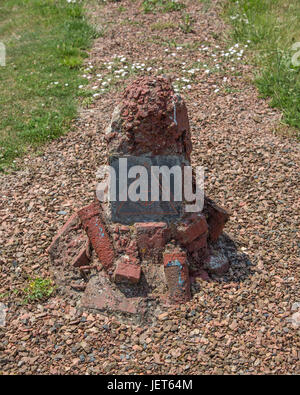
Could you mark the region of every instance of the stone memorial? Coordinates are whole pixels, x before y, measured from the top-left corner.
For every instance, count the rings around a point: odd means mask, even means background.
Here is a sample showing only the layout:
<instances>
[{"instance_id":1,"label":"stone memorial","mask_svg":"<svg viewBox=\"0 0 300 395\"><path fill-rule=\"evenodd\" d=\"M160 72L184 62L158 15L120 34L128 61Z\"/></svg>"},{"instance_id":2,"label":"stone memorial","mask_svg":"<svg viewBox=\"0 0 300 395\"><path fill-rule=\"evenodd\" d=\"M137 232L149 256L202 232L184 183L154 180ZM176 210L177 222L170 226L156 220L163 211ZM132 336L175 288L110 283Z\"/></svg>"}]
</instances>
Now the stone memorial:
<instances>
[{"instance_id":1,"label":"stone memorial","mask_svg":"<svg viewBox=\"0 0 300 395\"><path fill-rule=\"evenodd\" d=\"M91 204L74 213L54 238L48 250L57 279L65 282L65 286L82 292L81 303L82 308L114 314L119 317L126 317L134 321L152 322L171 305L186 303L191 299L190 270L199 271L208 278L210 274L221 274L229 268L229 262L219 245L218 240L229 217L228 213L205 196L201 212L185 212L183 202L173 201L161 202L151 201L150 193L148 201L100 201L97 193L95 199ZM114 110L111 121L104 135L107 146L107 164L115 168L114 164L121 158L126 158L131 165L162 166L167 164L182 167L190 164L192 147L187 109L183 99L175 93L169 80L164 77L141 77L134 81L125 89L120 102ZM105 176L99 192L103 194L108 192L111 180ZM81 273L81 279L71 280L73 271ZM116 181L117 186L122 178L120 174ZM197 181L193 177L193 185Z\"/></svg>"}]
</instances>

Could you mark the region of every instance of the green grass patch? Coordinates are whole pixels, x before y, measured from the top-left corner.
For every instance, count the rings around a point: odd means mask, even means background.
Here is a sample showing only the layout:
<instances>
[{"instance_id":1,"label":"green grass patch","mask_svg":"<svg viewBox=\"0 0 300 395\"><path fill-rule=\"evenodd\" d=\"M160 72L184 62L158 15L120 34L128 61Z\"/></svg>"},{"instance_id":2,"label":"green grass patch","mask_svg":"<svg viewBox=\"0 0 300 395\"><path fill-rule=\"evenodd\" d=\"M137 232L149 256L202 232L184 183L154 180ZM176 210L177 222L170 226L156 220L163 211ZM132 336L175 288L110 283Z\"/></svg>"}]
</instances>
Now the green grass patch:
<instances>
[{"instance_id":1,"label":"green grass patch","mask_svg":"<svg viewBox=\"0 0 300 395\"><path fill-rule=\"evenodd\" d=\"M300 41L300 0L238 0L228 0L225 9L226 16L233 26L232 37L234 41L248 44L253 55L252 59L259 70L255 77L255 82L262 96L271 99L270 105L280 109L283 114L283 121L293 127L300 128L300 43L297 50L295 43Z\"/></svg>"},{"instance_id":2,"label":"green grass patch","mask_svg":"<svg viewBox=\"0 0 300 395\"><path fill-rule=\"evenodd\" d=\"M0 170L13 163L14 158L26 152L28 147L35 147L48 140L56 138L66 132L70 126L71 120L76 116L77 98L80 94L79 86L87 81L80 76L80 70L88 48L96 34L94 28L88 24L85 18L83 3L69 3L65 0L7 0L0 3L0 41L6 46L6 67L0 67L0 106L1 110L0 127Z\"/></svg>"},{"instance_id":3,"label":"green grass patch","mask_svg":"<svg viewBox=\"0 0 300 395\"><path fill-rule=\"evenodd\" d=\"M187 6L183 3L179 1L171 0L145 0L142 2L142 6L144 13L158 13L162 12L163 13L168 12L177 11L181 10Z\"/></svg>"},{"instance_id":4,"label":"green grass patch","mask_svg":"<svg viewBox=\"0 0 300 395\"><path fill-rule=\"evenodd\" d=\"M167 21L168 22L163 21L159 21L150 25L152 31L161 31L171 29L176 30L177 28L177 24L173 23L175 22Z\"/></svg>"},{"instance_id":5,"label":"green grass patch","mask_svg":"<svg viewBox=\"0 0 300 395\"><path fill-rule=\"evenodd\" d=\"M203 12L205 12L205 13L210 9L211 5L211 0L198 0L199 2L203 4Z\"/></svg>"},{"instance_id":6,"label":"green grass patch","mask_svg":"<svg viewBox=\"0 0 300 395\"><path fill-rule=\"evenodd\" d=\"M24 301L26 303L37 301L40 301L48 299L53 293L54 291L54 287L52 281L49 279L44 279L40 277L35 277L37 278L33 278L29 279L29 283L27 287L23 290L24 296L25 294Z\"/></svg>"}]
</instances>

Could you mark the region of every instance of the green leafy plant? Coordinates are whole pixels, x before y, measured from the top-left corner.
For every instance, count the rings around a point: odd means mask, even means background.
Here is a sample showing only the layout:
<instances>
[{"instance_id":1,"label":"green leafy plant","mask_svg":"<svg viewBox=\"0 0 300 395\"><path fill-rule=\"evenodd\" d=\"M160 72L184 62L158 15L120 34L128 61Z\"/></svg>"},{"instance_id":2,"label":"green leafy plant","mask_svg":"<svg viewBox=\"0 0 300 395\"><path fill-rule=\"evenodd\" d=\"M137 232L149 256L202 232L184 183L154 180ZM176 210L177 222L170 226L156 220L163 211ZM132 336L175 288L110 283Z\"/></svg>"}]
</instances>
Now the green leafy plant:
<instances>
[{"instance_id":1,"label":"green leafy plant","mask_svg":"<svg viewBox=\"0 0 300 395\"><path fill-rule=\"evenodd\" d=\"M51 280L49 279L44 279L40 277L35 277L37 278L31 278L29 279L29 283L28 285L24 290L25 297L24 302L29 303L27 302L33 301L44 300L50 297L54 291L54 287Z\"/></svg>"}]
</instances>

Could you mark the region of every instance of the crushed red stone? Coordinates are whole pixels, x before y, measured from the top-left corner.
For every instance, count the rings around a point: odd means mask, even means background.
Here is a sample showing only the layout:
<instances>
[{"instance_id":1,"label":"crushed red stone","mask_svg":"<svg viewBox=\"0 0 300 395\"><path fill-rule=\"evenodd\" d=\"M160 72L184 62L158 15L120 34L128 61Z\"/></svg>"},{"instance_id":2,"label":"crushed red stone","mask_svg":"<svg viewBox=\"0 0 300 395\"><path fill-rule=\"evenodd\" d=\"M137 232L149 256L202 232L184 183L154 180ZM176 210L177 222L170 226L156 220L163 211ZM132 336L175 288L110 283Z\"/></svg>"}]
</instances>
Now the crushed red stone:
<instances>
[{"instance_id":1,"label":"crushed red stone","mask_svg":"<svg viewBox=\"0 0 300 395\"><path fill-rule=\"evenodd\" d=\"M199 71L192 78L191 88L185 96L189 114L193 145L192 164L205 166L207 178L206 193L232 213L225 240L231 263L229 271L221 277L212 276L208 283L206 272L192 270L192 299L178 309L174 307L159 315L157 325L147 328L141 325L121 324L116 318L78 310L78 294L62 295L61 287L49 300L23 305L21 290L25 287L29 276L50 277L50 260L46 251L52 239L74 209L92 202L97 181L95 175L100 164L104 164L106 147L102 141L103 125L109 122L117 93L112 89L82 111L71 133L46 145L41 155L29 154L16 162L14 170L1 176L0 283L1 302L7 306L6 325L0 328L0 369L3 374L279 374L299 374L299 330L295 318L299 299L298 228L299 148L294 139L276 132L282 114L268 106L268 101L262 100L251 83L253 69L249 64L228 62L230 67L220 73ZM176 12L159 15L159 21L167 22L170 27L163 31L159 41L156 29L157 15L140 13L130 0L122 0L123 12L118 11L120 3L109 3L92 15L99 26L114 19L114 24L107 24L107 35L96 40L89 59L97 73L104 61L109 62L116 53L127 57L129 62L145 62L147 56L152 66L163 67L173 79L190 76L179 71L183 61L187 70L198 60L210 66L211 57L209 51L200 51L202 43L211 50L217 45L226 51L228 47L222 35L227 28L218 16L218 1L212 0L209 9L198 1L190 0L185 11L194 19L193 33L185 33L175 27L182 14ZM163 40L172 40L185 45L172 56L163 51L167 46ZM214 93L217 86L221 88L218 94ZM63 209L68 215L58 214ZM220 66L225 59L218 59ZM119 85L128 83L118 80Z\"/></svg>"}]
</instances>

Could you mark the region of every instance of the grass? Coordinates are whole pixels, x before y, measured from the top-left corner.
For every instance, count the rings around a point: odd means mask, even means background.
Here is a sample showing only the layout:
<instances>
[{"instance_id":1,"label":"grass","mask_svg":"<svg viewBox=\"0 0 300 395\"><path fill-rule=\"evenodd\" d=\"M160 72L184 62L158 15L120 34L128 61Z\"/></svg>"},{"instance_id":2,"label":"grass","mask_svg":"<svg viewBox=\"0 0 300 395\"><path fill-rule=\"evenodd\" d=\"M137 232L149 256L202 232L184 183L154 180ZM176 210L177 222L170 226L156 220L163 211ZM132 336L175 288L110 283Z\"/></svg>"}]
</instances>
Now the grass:
<instances>
[{"instance_id":1,"label":"grass","mask_svg":"<svg viewBox=\"0 0 300 395\"><path fill-rule=\"evenodd\" d=\"M300 128L300 54L300 43L298 48L292 49L296 42L300 42L300 0L241 0L237 2L233 0L228 0L225 9L225 14L233 26L232 37L235 42L248 43L253 55L253 60L259 71L255 77L255 82L262 96L270 99L270 105L280 109L283 114L283 122L295 128Z\"/></svg>"},{"instance_id":2,"label":"grass","mask_svg":"<svg viewBox=\"0 0 300 395\"><path fill-rule=\"evenodd\" d=\"M194 22L190 15L191 14L185 13L182 17L182 24L179 25L180 29L186 34L193 32L193 31L192 27Z\"/></svg>"},{"instance_id":3,"label":"grass","mask_svg":"<svg viewBox=\"0 0 300 395\"><path fill-rule=\"evenodd\" d=\"M27 287L23 290L24 296L25 294L24 302L27 303L37 301L45 300L51 296L54 291L54 287L51 280L49 279L44 279L40 277L35 277L37 278L33 278L29 279L29 283Z\"/></svg>"},{"instance_id":4,"label":"grass","mask_svg":"<svg viewBox=\"0 0 300 395\"><path fill-rule=\"evenodd\" d=\"M158 21L158 22L151 24L151 30L154 31L161 31L171 29L176 30L178 25L173 22L167 21L169 22L162 21Z\"/></svg>"},{"instance_id":5,"label":"grass","mask_svg":"<svg viewBox=\"0 0 300 395\"><path fill-rule=\"evenodd\" d=\"M144 13L163 13L182 10L182 9L186 7L185 4L179 1L171 0L145 0L142 2L142 6Z\"/></svg>"},{"instance_id":6,"label":"grass","mask_svg":"<svg viewBox=\"0 0 300 395\"><path fill-rule=\"evenodd\" d=\"M86 21L82 3L69 3L65 0L7 0L0 3L0 41L6 46L6 67L0 67L0 106L1 110L0 129L0 169L5 169L8 165L12 165L15 158L25 153L28 147L36 147L44 142L57 137L61 135L69 129L71 121L76 115L77 98L80 94L79 86L87 81L80 76L80 68L93 38L96 34L94 29Z\"/></svg>"},{"instance_id":7,"label":"grass","mask_svg":"<svg viewBox=\"0 0 300 395\"><path fill-rule=\"evenodd\" d=\"M210 9L211 5L211 0L198 0L199 2L203 4L203 12L205 12L205 13Z\"/></svg>"}]
</instances>

